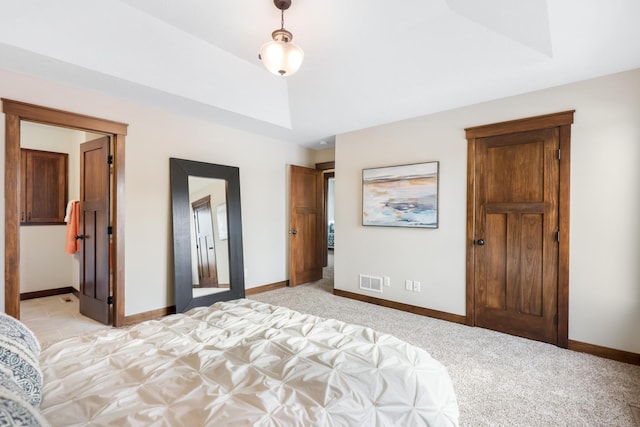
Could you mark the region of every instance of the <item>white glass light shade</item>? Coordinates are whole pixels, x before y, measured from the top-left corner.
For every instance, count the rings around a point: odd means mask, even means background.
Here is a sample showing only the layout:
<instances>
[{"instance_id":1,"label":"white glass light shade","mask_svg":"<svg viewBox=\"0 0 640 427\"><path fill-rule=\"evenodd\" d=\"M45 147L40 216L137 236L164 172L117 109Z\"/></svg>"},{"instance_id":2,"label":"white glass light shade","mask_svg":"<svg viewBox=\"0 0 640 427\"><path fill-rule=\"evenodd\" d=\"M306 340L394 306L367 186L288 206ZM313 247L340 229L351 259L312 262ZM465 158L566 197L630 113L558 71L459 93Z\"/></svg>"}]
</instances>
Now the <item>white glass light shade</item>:
<instances>
[{"instance_id":1,"label":"white glass light shade","mask_svg":"<svg viewBox=\"0 0 640 427\"><path fill-rule=\"evenodd\" d=\"M260 51L260 57L263 63L268 70L277 75L285 76L289 76L295 73L300 67L303 61L304 53L300 47L291 42L287 42L280 40L274 40L263 45Z\"/></svg>"}]
</instances>

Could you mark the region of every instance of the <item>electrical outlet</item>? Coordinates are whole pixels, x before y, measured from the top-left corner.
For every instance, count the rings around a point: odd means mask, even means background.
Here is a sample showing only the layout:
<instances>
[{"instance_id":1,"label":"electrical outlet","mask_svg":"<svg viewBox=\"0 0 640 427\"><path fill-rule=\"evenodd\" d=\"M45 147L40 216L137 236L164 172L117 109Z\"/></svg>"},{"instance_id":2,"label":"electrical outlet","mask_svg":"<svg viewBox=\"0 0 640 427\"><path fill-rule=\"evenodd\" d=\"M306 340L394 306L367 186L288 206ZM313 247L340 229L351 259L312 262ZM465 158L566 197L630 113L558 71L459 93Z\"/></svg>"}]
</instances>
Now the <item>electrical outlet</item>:
<instances>
[{"instance_id":1,"label":"electrical outlet","mask_svg":"<svg viewBox=\"0 0 640 427\"><path fill-rule=\"evenodd\" d=\"M413 291L416 292L421 292L421 282L417 281L413 281Z\"/></svg>"},{"instance_id":2,"label":"electrical outlet","mask_svg":"<svg viewBox=\"0 0 640 427\"><path fill-rule=\"evenodd\" d=\"M390 281L390 277L388 276L384 276L383 280L384 282L384 286L389 287L391 285Z\"/></svg>"},{"instance_id":3,"label":"electrical outlet","mask_svg":"<svg viewBox=\"0 0 640 427\"><path fill-rule=\"evenodd\" d=\"M408 291L413 291L413 282L410 280L406 280L405 283L405 289Z\"/></svg>"}]
</instances>

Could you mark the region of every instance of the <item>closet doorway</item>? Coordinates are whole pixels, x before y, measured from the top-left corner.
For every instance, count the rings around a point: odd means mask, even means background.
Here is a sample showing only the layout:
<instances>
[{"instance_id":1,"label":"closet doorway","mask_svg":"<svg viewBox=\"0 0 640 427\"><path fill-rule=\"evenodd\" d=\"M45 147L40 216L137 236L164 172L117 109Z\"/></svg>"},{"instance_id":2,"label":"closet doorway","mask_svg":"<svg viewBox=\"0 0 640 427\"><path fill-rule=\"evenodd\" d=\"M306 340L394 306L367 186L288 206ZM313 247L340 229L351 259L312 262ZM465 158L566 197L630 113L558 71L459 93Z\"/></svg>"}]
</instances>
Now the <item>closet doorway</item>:
<instances>
[{"instance_id":1,"label":"closet doorway","mask_svg":"<svg viewBox=\"0 0 640 427\"><path fill-rule=\"evenodd\" d=\"M5 116L5 288L5 312L17 318L20 316L20 253L21 247L20 218L20 172L21 124L30 122L76 130L109 137L112 145L112 154L109 160L113 163L112 219L111 223L112 241L112 296L108 298L113 307L111 322L114 326L123 326L125 322L124 309L124 147L128 125L120 123L6 99L2 99L3 109Z\"/></svg>"}]
</instances>

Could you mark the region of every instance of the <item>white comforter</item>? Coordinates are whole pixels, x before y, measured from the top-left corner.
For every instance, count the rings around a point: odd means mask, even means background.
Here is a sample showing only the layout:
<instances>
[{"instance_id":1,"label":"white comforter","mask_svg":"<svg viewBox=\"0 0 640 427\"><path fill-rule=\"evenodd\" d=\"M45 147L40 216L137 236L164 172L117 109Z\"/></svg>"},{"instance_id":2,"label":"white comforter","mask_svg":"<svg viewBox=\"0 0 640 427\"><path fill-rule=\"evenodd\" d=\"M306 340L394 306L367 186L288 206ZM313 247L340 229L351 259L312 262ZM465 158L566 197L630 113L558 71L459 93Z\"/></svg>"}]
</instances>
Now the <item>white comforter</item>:
<instances>
[{"instance_id":1,"label":"white comforter","mask_svg":"<svg viewBox=\"0 0 640 427\"><path fill-rule=\"evenodd\" d=\"M126 329L110 329L57 343L42 351L41 359L44 381L42 412L53 426L92 425L129 426L422 426L455 426L458 422L458 408L451 381L445 368L424 351L387 334L363 327L303 314L284 308L248 300L238 300L142 323Z\"/></svg>"}]
</instances>

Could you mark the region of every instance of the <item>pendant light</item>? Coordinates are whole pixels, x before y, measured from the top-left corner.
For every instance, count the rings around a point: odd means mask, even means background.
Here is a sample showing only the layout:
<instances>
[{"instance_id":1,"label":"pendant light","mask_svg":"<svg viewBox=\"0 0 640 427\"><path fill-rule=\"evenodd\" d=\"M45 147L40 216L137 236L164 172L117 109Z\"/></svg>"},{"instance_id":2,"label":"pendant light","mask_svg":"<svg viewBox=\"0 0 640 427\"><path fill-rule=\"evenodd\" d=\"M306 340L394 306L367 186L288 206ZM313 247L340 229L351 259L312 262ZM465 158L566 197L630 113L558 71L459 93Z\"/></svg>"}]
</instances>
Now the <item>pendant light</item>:
<instances>
[{"instance_id":1,"label":"pendant light","mask_svg":"<svg viewBox=\"0 0 640 427\"><path fill-rule=\"evenodd\" d=\"M274 0L274 4L281 12L281 28L272 32L273 41L264 44L261 49L259 54L259 58L268 70L277 75L285 76L289 76L295 73L301 66L304 54L301 48L292 42L293 37L292 33L284 29L284 10L288 9L291 4L291 0Z\"/></svg>"}]
</instances>

